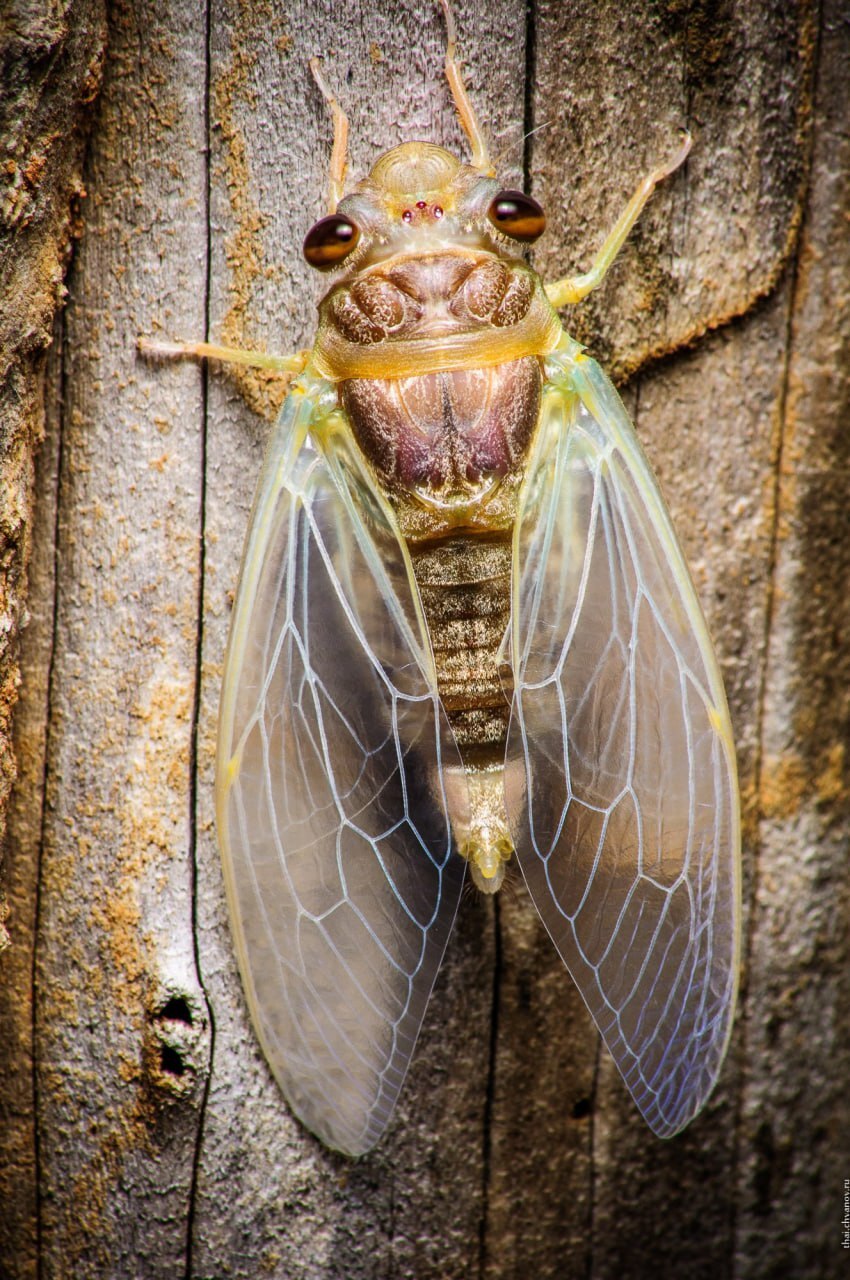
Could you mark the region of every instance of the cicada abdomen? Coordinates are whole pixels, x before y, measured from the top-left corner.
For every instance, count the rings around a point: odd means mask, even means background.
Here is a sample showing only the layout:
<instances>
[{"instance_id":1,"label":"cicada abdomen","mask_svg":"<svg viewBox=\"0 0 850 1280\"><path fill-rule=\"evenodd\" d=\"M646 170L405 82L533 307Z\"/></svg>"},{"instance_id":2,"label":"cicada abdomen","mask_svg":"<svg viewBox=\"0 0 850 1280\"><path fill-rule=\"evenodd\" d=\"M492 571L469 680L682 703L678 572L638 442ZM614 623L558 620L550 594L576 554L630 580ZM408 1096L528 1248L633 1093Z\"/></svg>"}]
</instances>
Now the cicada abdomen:
<instances>
[{"instance_id":1,"label":"cicada abdomen","mask_svg":"<svg viewBox=\"0 0 850 1280\"><path fill-rule=\"evenodd\" d=\"M249 1005L270 1064L296 1114L329 1145L357 1155L375 1144L389 1122L454 918L467 865L479 889L496 891L514 854L544 923L580 990L635 1100L655 1132L667 1137L692 1119L716 1080L731 1025L737 975L739 818L734 752L723 687L694 590L662 500L619 398L597 365L565 334L553 305L578 300L599 282L657 181L684 159L690 142L641 186L588 274L544 286L522 254L546 226L536 201L497 182L455 63L453 25L450 20L447 72L473 151L469 165L428 142L396 147L344 198L344 118L337 104L330 212L306 235L306 259L331 276L313 349L293 363L299 370L271 441L254 508L234 614L223 688L218 761L218 823L234 933Z\"/></svg>"}]
</instances>

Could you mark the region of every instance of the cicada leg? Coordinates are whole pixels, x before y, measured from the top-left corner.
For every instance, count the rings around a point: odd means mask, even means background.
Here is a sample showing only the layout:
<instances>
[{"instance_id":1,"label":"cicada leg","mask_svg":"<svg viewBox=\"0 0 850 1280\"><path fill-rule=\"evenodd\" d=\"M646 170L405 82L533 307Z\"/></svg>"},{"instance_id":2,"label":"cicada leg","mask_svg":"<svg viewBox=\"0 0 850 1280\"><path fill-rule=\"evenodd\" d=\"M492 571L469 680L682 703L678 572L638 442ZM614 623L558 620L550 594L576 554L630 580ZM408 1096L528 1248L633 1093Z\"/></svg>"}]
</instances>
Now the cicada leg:
<instances>
[{"instance_id":1,"label":"cicada leg","mask_svg":"<svg viewBox=\"0 0 850 1280\"><path fill-rule=\"evenodd\" d=\"M229 363L264 369L281 374L300 374L305 367L310 354L309 350L303 350L287 356L278 356L254 350L226 347L204 342L193 343L158 340L140 337L137 344L140 353L151 358L180 359L213 359L223 363Z\"/></svg>"},{"instance_id":2,"label":"cicada leg","mask_svg":"<svg viewBox=\"0 0 850 1280\"><path fill-rule=\"evenodd\" d=\"M670 161L654 170L641 182L612 230L605 241L589 271L581 275L565 278L545 285L546 294L555 307L578 303L600 285L658 183L677 169L685 160L693 144L690 134L686 132L680 146Z\"/></svg>"},{"instance_id":3,"label":"cicada leg","mask_svg":"<svg viewBox=\"0 0 850 1280\"><path fill-rule=\"evenodd\" d=\"M445 72L461 124L469 140L472 150L471 165L489 176L494 176L495 172L491 163L487 145L484 135L462 79L459 60L457 56L457 33L453 14L448 0L439 0L446 21L447 37Z\"/></svg>"},{"instance_id":4,"label":"cicada leg","mask_svg":"<svg viewBox=\"0 0 850 1280\"><path fill-rule=\"evenodd\" d=\"M347 163L348 120L346 115L335 96L330 89L321 71L319 58L313 57L309 63L311 73L332 115L334 132L331 157L329 181L329 214L335 213L338 204L344 195L345 179Z\"/></svg>"}]
</instances>

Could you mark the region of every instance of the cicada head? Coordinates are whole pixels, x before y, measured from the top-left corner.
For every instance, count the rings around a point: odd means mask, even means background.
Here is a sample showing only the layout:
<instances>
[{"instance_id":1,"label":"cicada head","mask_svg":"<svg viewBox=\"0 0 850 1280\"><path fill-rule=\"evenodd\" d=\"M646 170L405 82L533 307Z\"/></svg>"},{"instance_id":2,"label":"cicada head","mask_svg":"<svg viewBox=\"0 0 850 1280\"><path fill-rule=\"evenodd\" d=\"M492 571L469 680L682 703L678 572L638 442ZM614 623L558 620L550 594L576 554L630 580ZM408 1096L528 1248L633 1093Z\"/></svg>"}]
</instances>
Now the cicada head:
<instances>
[{"instance_id":1,"label":"cicada head","mask_svg":"<svg viewBox=\"0 0 850 1280\"><path fill-rule=\"evenodd\" d=\"M539 204L525 193L503 188L496 179L432 143L408 142L394 148L380 157L365 180L339 203L334 213L320 220L308 234L304 248L308 262L319 269L344 268L349 273L398 254L417 255L466 249L492 253L508 259L516 258L525 246L536 240L545 230L545 215ZM334 245L328 253L329 236Z\"/></svg>"},{"instance_id":2,"label":"cicada head","mask_svg":"<svg viewBox=\"0 0 850 1280\"><path fill-rule=\"evenodd\" d=\"M320 329L314 358L320 371L336 382L364 376L398 378L445 368L477 368L547 353L556 344L560 326L538 278L524 259L522 250L546 228L543 210L530 196L503 188L497 179L432 143L410 141L380 156L368 176L308 233L304 253L313 266L341 272L320 305Z\"/></svg>"}]
</instances>

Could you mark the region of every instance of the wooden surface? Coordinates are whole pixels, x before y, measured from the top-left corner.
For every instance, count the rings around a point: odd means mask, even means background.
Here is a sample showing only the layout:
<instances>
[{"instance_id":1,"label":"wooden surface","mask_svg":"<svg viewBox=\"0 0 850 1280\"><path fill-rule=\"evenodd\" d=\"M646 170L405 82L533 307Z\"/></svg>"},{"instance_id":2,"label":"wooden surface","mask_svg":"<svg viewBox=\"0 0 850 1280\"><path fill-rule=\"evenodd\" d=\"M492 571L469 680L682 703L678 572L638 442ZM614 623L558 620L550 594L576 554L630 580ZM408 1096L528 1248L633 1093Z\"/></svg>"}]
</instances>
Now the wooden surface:
<instances>
[{"instance_id":1,"label":"wooden surface","mask_svg":"<svg viewBox=\"0 0 850 1280\"><path fill-rule=\"evenodd\" d=\"M101 79L106 29L101 0L13 0L0 8L0 387L0 1275L8 1258L26 1275L36 1263L36 1141L32 1039L33 966L46 723L53 550L52 530L34 546L34 459L48 419L55 423L59 366L55 361L48 385L45 380L45 353L51 342L73 235L79 228L84 148ZM31 642L25 673L19 669L19 637L29 619ZM9 798L17 772L14 831L9 848L5 839ZM27 565L32 547L37 586L27 610ZM13 710L22 681L27 695L13 734ZM42 517L49 516L49 502L39 501Z\"/></svg>"},{"instance_id":2,"label":"wooden surface","mask_svg":"<svg viewBox=\"0 0 850 1280\"><path fill-rule=\"evenodd\" d=\"M535 258L545 276L584 268L641 176L669 154L684 123L695 133L689 165L659 191L609 283L567 323L615 371L665 490L721 655L739 747L745 813L745 970L742 1002L728 1062L709 1108L682 1137L659 1144L635 1113L518 881L494 902L467 895L394 1124L377 1151L355 1163L327 1152L290 1117L248 1025L228 930L212 818L212 765L220 671L241 546L275 392L259 379L139 361L136 334L201 337L288 352L309 344L320 286L299 255L303 233L324 208L330 125L305 63L317 51L351 118L351 175L360 176L386 147L416 136L463 148L442 74L443 26L429 3L215 2L120 0L111 7L108 56L85 177L88 199L48 392L17 735L22 771L11 815L12 959L0 959L19 995L1 1007L0 1059L19 1082L17 1141L32 1144L0 1220L0 1275L14 1277L469 1278L828 1277L845 1274L840 1224L850 1145L850 910L848 768L850 737L850 435L850 247L846 224L850 179L850 22L845 0L826 0L823 12L782 0L642 5L540 0L527 27L524 2L456 6L467 79L507 185L526 185L548 208L551 229Z\"/></svg>"}]
</instances>

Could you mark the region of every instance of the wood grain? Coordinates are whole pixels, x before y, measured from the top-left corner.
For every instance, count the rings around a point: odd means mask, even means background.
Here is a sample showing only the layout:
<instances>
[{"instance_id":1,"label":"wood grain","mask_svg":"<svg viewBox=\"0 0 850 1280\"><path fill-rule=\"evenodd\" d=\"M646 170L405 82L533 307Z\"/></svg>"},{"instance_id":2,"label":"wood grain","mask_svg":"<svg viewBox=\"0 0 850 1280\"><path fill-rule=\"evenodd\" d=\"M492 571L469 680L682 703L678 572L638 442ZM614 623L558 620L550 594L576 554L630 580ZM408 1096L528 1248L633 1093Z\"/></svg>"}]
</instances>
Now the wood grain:
<instances>
[{"instance_id":1,"label":"wood grain","mask_svg":"<svg viewBox=\"0 0 850 1280\"><path fill-rule=\"evenodd\" d=\"M840 1223L850 1130L850 891L848 887L848 445L848 27L843 0L825 0L824 8L740 0L649 5L458 3L457 16L468 82L508 185L528 185L551 217L536 263L548 278L585 267L634 186L689 122L696 140L688 165L659 191L610 282L568 323L627 382L623 391L671 505L722 660L738 742L745 803L746 969L742 1003L727 1067L708 1109L681 1138L659 1144L635 1114L520 884L491 901L467 895L395 1121L377 1150L355 1163L327 1152L292 1118L263 1061L247 1019L229 934L212 819L212 771L220 671L245 526L277 389L256 376L140 362L134 346L138 332L211 339L287 352L309 344L320 287L299 254L304 232L323 211L331 124L305 64L317 52L350 115L352 179L393 143L421 136L464 150L442 75L443 26L429 4L214 0L207 14L190 0L125 0L112 6L106 79L86 175L89 199L47 411L56 444L43 458L23 720L34 754L23 772L9 847L41 857L35 931L35 1099L29 1209L15 1207L0 1274L53 1276L275 1277L279 1280L632 1277L831 1277L843 1274Z\"/></svg>"},{"instance_id":2,"label":"wood grain","mask_svg":"<svg viewBox=\"0 0 850 1280\"><path fill-rule=\"evenodd\" d=\"M48 6L23 0L4 6L0 24L0 380L0 1046L0 1261L13 1256L21 1275L35 1274L38 1252L32 983L42 810L47 689L52 629L51 565L53 561L49 466L42 469L41 530L35 531L36 450L58 407L61 382L56 361L46 377L46 352L54 336L54 315L64 295L63 279L79 221L84 147L101 78L106 30L102 0L60 0ZM48 589L27 608L27 569L34 542L35 575ZM28 701L12 723L19 688L25 683ZM28 655L20 654L20 632L29 627ZM7 839L7 808L14 806L13 835ZM16 774L19 780L16 796L9 797Z\"/></svg>"}]
</instances>

